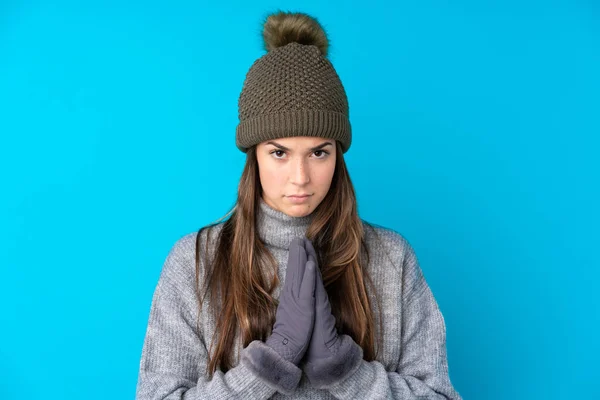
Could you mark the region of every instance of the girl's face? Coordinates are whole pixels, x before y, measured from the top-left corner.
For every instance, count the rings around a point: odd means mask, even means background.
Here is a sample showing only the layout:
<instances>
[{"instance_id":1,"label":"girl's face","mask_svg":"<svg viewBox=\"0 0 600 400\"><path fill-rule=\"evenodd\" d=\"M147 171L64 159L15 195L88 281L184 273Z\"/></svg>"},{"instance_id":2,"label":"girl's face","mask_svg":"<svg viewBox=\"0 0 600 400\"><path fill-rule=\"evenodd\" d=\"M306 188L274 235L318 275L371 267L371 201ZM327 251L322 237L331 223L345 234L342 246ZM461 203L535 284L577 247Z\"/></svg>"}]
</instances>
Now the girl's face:
<instances>
[{"instance_id":1,"label":"girl's face","mask_svg":"<svg viewBox=\"0 0 600 400\"><path fill-rule=\"evenodd\" d=\"M330 187L336 164L336 149L335 140L315 137L290 137L265 141L257 145L256 152L264 201L273 208L290 216L299 217L311 214L324 198ZM294 198L293 195L309 195L304 198Z\"/></svg>"}]
</instances>

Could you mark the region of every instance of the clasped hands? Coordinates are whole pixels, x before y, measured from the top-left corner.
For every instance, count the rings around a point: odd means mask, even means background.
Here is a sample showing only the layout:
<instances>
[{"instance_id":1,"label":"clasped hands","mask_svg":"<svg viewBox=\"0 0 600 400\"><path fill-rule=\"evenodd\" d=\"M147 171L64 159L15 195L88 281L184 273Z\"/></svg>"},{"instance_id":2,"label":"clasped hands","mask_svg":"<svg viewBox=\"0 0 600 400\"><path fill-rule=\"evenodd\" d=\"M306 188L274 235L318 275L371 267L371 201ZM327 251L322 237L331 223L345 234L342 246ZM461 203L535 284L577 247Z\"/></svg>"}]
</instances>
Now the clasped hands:
<instances>
[{"instance_id":1,"label":"clasped hands","mask_svg":"<svg viewBox=\"0 0 600 400\"><path fill-rule=\"evenodd\" d=\"M276 318L271 335L266 339L266 344L278 353L281 357L297 366L301 366L313 386L322 387L338 382L347 376L358 364L362 359L362 350L348 335L338 335L335 325L336 320L331 311L331 307L321 276L316 251L308 238L295 238L290 245L286 276L279 298L279 303L276 313Z\"/></svg>"}]
</instances>

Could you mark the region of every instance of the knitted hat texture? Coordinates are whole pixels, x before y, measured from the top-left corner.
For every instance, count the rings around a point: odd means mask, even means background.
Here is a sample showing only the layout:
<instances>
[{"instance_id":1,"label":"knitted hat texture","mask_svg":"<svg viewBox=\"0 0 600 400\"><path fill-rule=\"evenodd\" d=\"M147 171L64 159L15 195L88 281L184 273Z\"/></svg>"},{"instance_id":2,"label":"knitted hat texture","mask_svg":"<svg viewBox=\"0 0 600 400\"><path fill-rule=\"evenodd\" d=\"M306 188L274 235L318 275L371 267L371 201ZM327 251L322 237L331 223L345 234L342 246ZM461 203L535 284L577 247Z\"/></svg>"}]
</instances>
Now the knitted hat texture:
<instances>
[{"instance_id":1,"label":"knitted hat texture","mask_svg":"<svg viewBox=\"0 0 600 400\"><path fill-rule=\"evenodd\" d=\"M349 149L351 142L351 128L348 101L343 85L331 62L327 58L328 39L322 27L314 18L302 13L290 13L281 12L267 16L262 35L267 53L254 62L247 73L238 102L238 112L239 122L236 128L236 146L245 153L249 148L266 140L297 136L310 136L334 139L340 142L344 153Z\"/></svg>"}]
</instances>

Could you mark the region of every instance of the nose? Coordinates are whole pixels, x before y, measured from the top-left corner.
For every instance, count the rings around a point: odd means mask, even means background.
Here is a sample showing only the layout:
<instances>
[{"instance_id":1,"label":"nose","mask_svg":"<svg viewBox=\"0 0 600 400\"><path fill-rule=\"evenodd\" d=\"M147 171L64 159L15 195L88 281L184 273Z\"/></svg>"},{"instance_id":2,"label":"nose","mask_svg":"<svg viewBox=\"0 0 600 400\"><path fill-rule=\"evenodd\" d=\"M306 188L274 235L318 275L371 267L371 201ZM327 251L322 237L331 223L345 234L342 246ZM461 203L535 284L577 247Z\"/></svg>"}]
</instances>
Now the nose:
<instances>
[{"instance_id":1,"label":"nose","mask_svg":"<svg viewBox=\"0 0 600 400\"><path fill-rule=\"evenodd\" d=\"M304 185L310 181L309 172L307 163L305 159L301 157L295 160L292 164L291 178L291 182L298 185Z\"/></svg>"}]
</instances>

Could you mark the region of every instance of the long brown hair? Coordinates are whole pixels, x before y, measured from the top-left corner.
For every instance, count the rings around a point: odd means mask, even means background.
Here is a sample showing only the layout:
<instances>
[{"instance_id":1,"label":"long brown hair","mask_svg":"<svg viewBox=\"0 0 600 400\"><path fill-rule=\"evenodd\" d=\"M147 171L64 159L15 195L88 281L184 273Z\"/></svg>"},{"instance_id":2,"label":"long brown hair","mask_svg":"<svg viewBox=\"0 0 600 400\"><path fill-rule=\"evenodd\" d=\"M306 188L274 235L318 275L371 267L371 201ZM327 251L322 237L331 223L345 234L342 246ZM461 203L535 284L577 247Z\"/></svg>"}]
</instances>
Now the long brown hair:
<instances>
[{"instance_id":1,"label":"long brown hair","mask_svg":"<svg viewBox=\"0 0 600 400\"><path fill-rule=\"evenodd\" d=\"M224 218L229 215L218 235L213 259L209 266L207 250L205 254L204 295L200 289L200 238L203 229L211 228L215 223L202 227L197 234L196 253L196 292L200 309L207 296L216 321L215 334L211 337L207 373L211 378L217 368L224 372L232 367L232 351L236 334L240 333L244 348L253 340L266 340L274 323L277 303L272 294L279 282L277 275L277 262L260 238L256 225L256 217L262 192L258 171L256 145L248 150L245 166L239 183L237 202ZM369 254L364 237L363 224L358 215L356 197L344 160L340 143L336 141L336 166L328 194L314 211L306 235L312 242L319 256L319 264L339 334L350 335L363 348L363 358L368 361L376 359L381 338L376 338L375 319L366 285L374 286L366 270L369 260ZM208 249L209 234L204 247ZM263 271L273 271L266 277ZM211 357L213 345L216 349Z\"/></svg>"}]
</instances>

